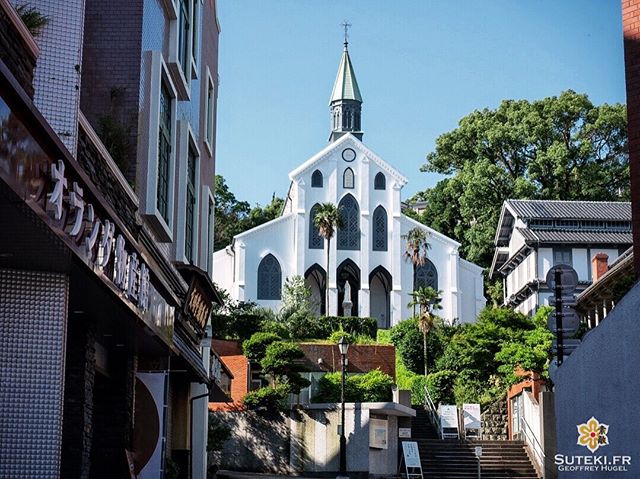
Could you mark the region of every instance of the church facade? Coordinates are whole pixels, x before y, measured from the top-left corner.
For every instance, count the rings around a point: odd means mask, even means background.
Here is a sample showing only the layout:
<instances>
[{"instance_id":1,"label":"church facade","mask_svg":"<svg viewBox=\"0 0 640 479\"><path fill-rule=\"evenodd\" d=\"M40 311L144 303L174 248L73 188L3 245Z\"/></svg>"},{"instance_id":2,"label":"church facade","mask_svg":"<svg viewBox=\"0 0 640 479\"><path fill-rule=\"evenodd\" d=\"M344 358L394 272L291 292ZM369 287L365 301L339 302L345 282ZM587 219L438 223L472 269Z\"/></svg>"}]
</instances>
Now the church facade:
<instances>
[{"instance_id":1,"label":"church facade","mask_svg":"<svg viewBox=\"0 0 640 479\"><path fill-rule=\"evenodd\" d=\"M442 309L435 313L449 321L472 322L484 306L482 268L461 258L459 254L459 243L402 214L401 191L408 179L363 144L361 126L361 97L346 42L330 103L332 128L328 146L289 173L290 186L281 217L235 236L232 244L214 254L214 271L220 286L228 291L234 299L254 302L276 310L281 306L282 291L286 278L298 275L304 278L314 297L318 315L326 312L325 288L329 288L328 309L329 315L343 315L345 285L351 291L352 315L376 317L380 328L388 328L411 316L410 293L419 286L430 286L442 292ZM318 233L313 221L318 205L329 202L339 206L344 224L331 239L327 282L327 242ZM429 247L425 264L417 268L403 257L406 247L406 235L413 227L427 231Z\"/></svg>"}]
</instances>

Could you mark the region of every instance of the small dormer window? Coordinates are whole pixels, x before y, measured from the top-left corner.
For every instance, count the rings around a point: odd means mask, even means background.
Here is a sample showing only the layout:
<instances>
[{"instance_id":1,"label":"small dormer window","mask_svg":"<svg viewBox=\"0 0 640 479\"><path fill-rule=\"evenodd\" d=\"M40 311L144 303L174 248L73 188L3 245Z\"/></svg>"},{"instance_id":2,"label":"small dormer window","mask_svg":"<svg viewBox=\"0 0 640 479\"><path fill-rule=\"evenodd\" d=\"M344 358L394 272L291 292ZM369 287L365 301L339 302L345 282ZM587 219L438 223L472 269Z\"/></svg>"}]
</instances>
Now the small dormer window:
<instances>
[{"instance_id":1,"label":"small dormer window","mask_svg":"<svg viewBox=\"0 0 640 479\"><path fill-rule=\"evenodd\" d=\"M344 172L343 177L343 188L348 189L353 189L354 187L354 183L355 183L353 170L351 168L347 168Z\"/></svg>"},{"instance_id":2,"label":"small dormer window","mask_svg":"<svg viewBox=\"0 0 640 479\"><path fill-rule=\"evenodd\" d=\"M322 188L323 186L323 176L320 170L315 170L312 175L311 182L311 186L315 188Z\"/></svg>"},{"instance_id":3,"label":"small dormer window","mask_svg":"<svg viewBox=\"0 0 640 479\"><path fill-rule=\"evenodd\" d=\"M374 182L374 189L377 190L385 190L386 188L386 179L383 173L379 172L375 177Z\"/></svg>"}]
</instances>

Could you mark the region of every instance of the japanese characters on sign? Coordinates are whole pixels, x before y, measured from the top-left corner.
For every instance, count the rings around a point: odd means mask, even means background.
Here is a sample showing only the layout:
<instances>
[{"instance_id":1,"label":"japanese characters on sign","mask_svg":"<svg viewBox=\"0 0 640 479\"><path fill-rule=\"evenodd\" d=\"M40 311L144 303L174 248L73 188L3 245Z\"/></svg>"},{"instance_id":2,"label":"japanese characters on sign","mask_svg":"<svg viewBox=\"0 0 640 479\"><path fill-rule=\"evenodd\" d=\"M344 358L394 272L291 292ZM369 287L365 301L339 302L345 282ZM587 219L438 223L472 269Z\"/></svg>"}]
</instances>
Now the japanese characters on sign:
<instances>
[{"instance_id":1,"label":"japanese characters on sign","mask_svg":"<svg viewBox=\"0 0 640 479\"><path fill-rule=\"evenodd\" d=\"M96 215L94 205L85 201L83 189L74 181L69 189L65 172L65 164L61 159L52 164L50 168L51 192L47 194L46 211L53 220L64 223L64 231L76 244L81 245L86 259L91 266L97 267L143 314L149 308L150 270L138 257L137 253L127 246L127 242L122 233L117 232L115 224L107 219L102 220Z\"/></svg>"}]
</instances>

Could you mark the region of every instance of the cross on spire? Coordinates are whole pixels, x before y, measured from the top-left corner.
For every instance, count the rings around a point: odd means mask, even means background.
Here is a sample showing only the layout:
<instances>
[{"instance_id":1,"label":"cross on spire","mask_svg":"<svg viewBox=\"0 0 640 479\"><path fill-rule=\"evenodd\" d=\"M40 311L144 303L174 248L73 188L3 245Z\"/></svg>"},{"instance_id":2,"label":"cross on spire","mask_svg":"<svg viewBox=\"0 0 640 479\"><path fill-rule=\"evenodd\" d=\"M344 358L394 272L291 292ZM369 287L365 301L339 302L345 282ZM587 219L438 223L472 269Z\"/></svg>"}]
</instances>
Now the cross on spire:
<instances>
[{"instance_id":1,"label":"cross on spire","mask_svg":"<svg viewBox=\"0 0 640 479\"><path fill-rule=\"evenodd\" d=\"M348 44L348 30L352 25L346 20L345 19L341 25L343 26L344 30L344 43L345 49L347 48Z\"/></svg>"}]
</instances>

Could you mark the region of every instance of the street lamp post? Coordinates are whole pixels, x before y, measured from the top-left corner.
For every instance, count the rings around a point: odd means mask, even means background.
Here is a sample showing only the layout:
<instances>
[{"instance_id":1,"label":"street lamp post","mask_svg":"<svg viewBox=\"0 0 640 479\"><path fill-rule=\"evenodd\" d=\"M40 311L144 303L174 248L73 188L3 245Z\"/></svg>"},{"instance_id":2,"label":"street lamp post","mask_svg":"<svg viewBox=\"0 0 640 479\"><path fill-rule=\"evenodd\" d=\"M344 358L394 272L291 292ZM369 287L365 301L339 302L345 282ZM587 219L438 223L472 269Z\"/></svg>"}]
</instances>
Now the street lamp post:
<instances>
[{"instance_id":1,"label":"street lamp post","mask_svg":"<svg viewBox=\"0 0 640 479\"><path fill-rule=\"evenodd\" d=\"M341 356L341 364L342 368L341 379L341 417L340 440L339 444L340 448L339 469L339 474L338 478L348 478L346 470L346 448L345 425L345 383L347 360L347 354L349 347L349 343L343 335L338 344L339 349Z\"/></svg>"}]
</instances>

